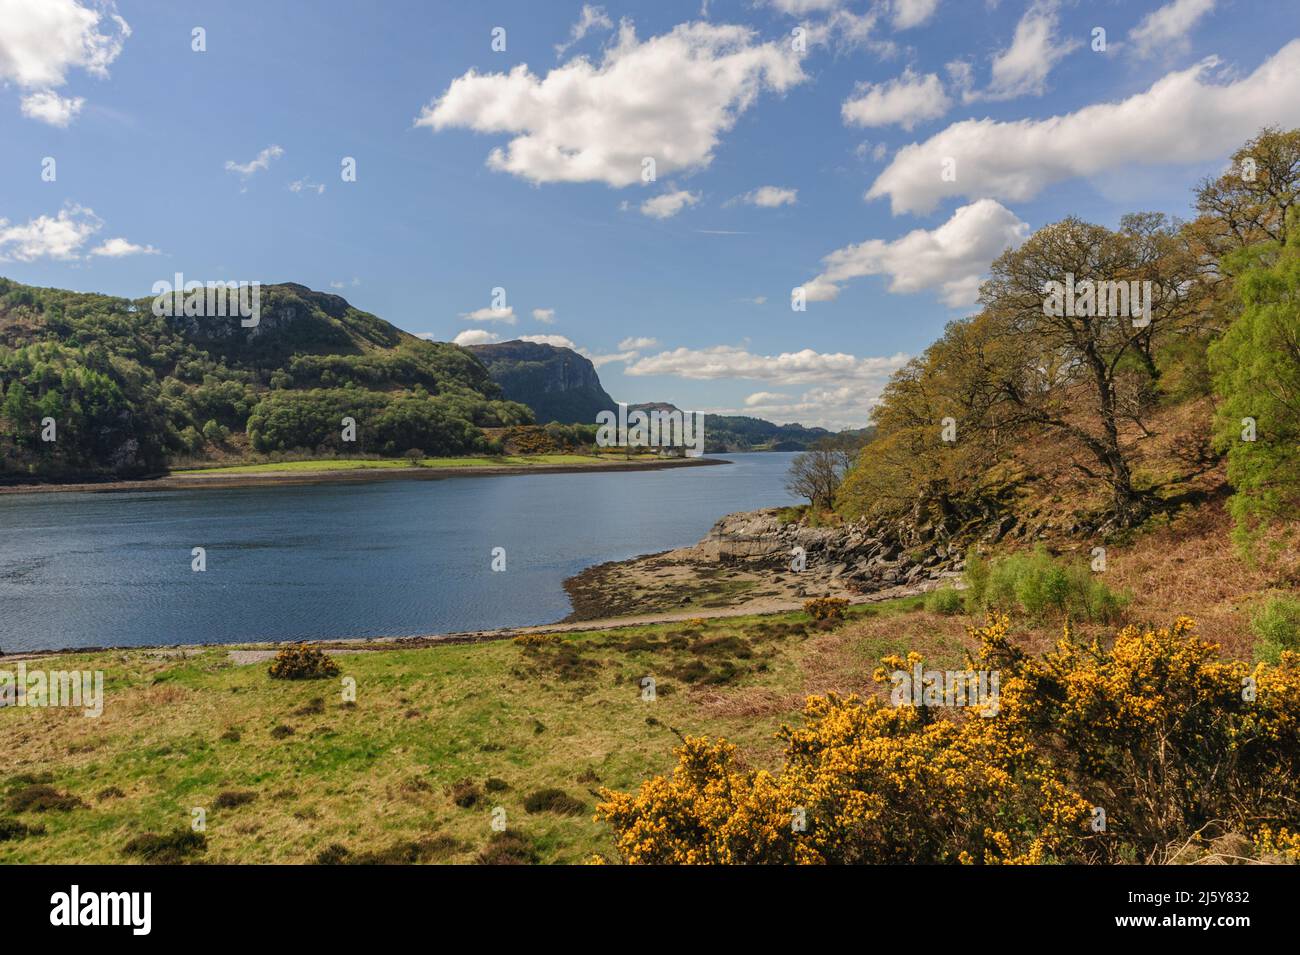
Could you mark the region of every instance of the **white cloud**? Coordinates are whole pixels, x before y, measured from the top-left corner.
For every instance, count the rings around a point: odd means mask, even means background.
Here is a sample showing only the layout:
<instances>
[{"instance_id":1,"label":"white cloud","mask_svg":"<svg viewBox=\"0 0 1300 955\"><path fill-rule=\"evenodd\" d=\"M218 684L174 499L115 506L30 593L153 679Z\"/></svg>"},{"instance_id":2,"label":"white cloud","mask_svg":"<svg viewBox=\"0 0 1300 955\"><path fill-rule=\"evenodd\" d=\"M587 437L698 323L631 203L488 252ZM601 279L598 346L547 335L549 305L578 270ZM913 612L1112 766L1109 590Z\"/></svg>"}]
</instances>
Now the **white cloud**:
<instances>
[{"instance_id":1,"label":"white cloud","mask_svg":"<svg viewBox=\"0 0 1300 955\"><path fill-rule=\"evenodd\" d=\"M522 341L549 345L577 350L577 346L567 337L560 335L523 335L518 339Z\"/></svg>"},{"instance_id":2,"label":"white cloud","mask_svg":"<svg viewBox=\"0 0 1300 955\"><path fill-rule=\"evenodd\" d=\"M699 202L699 195L684 190L680 190L656 196L641 203L640 210L643 215L661 220L675 216L684 208L694 205Z\"/></svg>"},{"instance_id":3,"label":"white cloud","mask_svg":"<svg viewBox=\"0 0 1300 955\"><path fill-rule=\"evenodd\" d=\"M619 343L618 348L625 351L634 350L639 350L651 348L658 344L658 340L651 337L629 337L624 339Z\"/></svg>"},{"instance_id":4,"label":"white cloud","mask_svg":"<svg viewBox=\"0 0 1300 955\"><path fill-rule=\"evenodd\" d=\"M555 308L534 308L532 311L532 317L537 321L544 324L555 324Z\"/></svg>"},{"instance_id":5,"label":"white cloud","mask_svg":"<svg viewBox=\"0 0 1300 955\"><path fill-rule=\"evenodd\" d=\"M579 352L589 359L598 368L614 362L629 362L634 360L640 356L640 352L636 351L631 351L609 354L593 354L580 349Z\"/></svg>"},{"instance_id":6,"label":"white cloud","mask_svg":"<svg viewBox=\"0 0 1300 955\"><path fill-rule=\"evenodd\" d=\"M452 340L454 344L463 346L495 343L501 340L499 334L483 329L468 329L461 332ZM423 338L432 338L432 335L419 335Z\"/></svg>"},{"instance_id":7,"label":"white cloud","mask_svg":"<svg viewBox=\"0 0 1300 955\"><path fill-rule=\"evenodd\" d=\"M273 144L259 152L255 158L246 163L238 163L232 160L227 160L224 167L228 171L235 172L242 178L246 179L253 175L257 172L269 168L271 161L282 156L285 151L278 145Z\"/></svg>"},{"instance_id":8,"label":"white cloud","mask_svg":"<svg viewBox=\"0 0 1300 955\"><path fill-rule=\"evenodd\" d=\"M304 178L290 183L289 190L295 193L314 192L318 195L323 194L326 188L324 184L316 183L311 182L309 178Z\"/></svg>"},{"instance_id":9,"label":"white cloud","mask_svg":"<svg viewBox=\"0 0 1300 955\"><path fill-rule=\"evenodd\" d=\"M1053 183L1075 177L1085 177L1128 164L1197 163L1220 157L1267 125L1300 125L1300 40L1293 40L1244 78L1220 84L1209 81L1219 61L1212 57L1186 70L1171 72L1145 91L1120 102L1093 104L1075 112L1038 121L967 120L952 125L924 142L902 148L865 194L870 199L889 196L893 212L929 212L944 198L958 195L1026 201ZM937 173L947 156L957 158L956 181L943 181Z\"/></svg>"},{"instance_id":10,"label":"white cloud","mask_svg":"<svg viewBox=\"0 0 1300 955\"><path fill-rule=\"evenodd\" d=\"M468 72L453 81L443 95L422 109L414 124L437 131L455 127L513 136L505 147L491 150L487 166L535 182L602 182L619 188L642 182L643 158L654 158L657 177L709 166L721 137L765 90L781 93L806 79L797 56L784 41L760 42L751 28L698 22L679 25L666 34L639 41L630 22L620 24L617 44L606 50L598 66L580 56L538 78L522 63L507 73Z\"/></svg>"},{"instance_id":11,"label":"white cloud","mask_svg":"<svg viewBox=\"0 0 1300 955\"><path fill-rule=\"evenodd\" d=\"M73 204L68 204L53 217L41 215L22 225L10 225L7 219L0 218L0 260L28 262L43 258L62 260L76 259L83 244L102 227L103 223L90 209Z\"/></svg>"},{"instance_id":12,"label":"white cloud","mask_svg":"<svg viewBox=\"0 0 1300 955\"><path fill-rule=\"evenodd\" d=\"M835 385L818 386L804 392L797 398L770 392L760 392L749 397L742 408L728 409L711 409L712 413L750 415L781 423L797 422L809 427L819 426L834 430L866 427L872 408L877 404L888 375L865 385L857 382Z\"/></svg>"},{"instance_id":13,"label":"white cloud","mask_svg":"<svg viewBox=\"0 0 1300 955\"><path fill-rule=\"evenodd\" d=\"M721 345L702 349L680 348L639 359L625 370L627 374L637 376L666 375L695 380L711 380L735 378L771 381L779 385L791 385L843 381L882 382L897 368L906 362L907 356L860 358L844 353L819 353L811 349L771 356L758 355L738 346Z\"/></svg>"},{"instance_id":14,"label":"white cloud","mask_svg":"<svg viewBox=\"0 0 1300 955\"><path fill-rule=\"evenodd\" d=\"M965 99L1005 100L1027 95L1042 95L1046 90L1047 77L1057 62L1081 45L1076 39L1062 40L1057 36L1058 20L1058 0L1035 0L1018 22L1011 46L996 55L992 64L992 82L982 93L967 93Z\"/></svg>"},{"instance_id":15,"label":"white cloud","mask_svg":"<svg viewBox=\"0 0 1300 955\"><path fill-rule=\"evenodd\" d=\"M466 313L461 313L460 318L469 321L497 321L512 325L517 323L517 318L511 305L501 308L485 307Z\"/></svg>"},{"instance_id":16,"label":"white cloud","mask_svg":"<svg viewBox=\"0 0 1300 955\"><path fill-rule=\"evenodd\" d=\"M739 201L762 208L775 208L784 205L794 205L797 201L797 189L765 185L737 197L734 201Z\"/></svg>"},{"instance_id":17,"label":"white cloud","mask_svg":"<svg viewBox=\"0 0 1300 955\"><path fill-rule=\"evenodd\" d=\"M823 259L825 270L803 287L810 302L836 299L842 283L854 278L875 275L890 276L889 292L911 293L937 288L944 303L954 307L972 304L977 298L979 283L993 259L1006 248L1019 245L1028 235L1031 227L994 200L983 199L957 209L948 221L932 230L919 228L893 241L873 239L832 252Z\"/></svg>"},{"instance_id":18,"label":"white cloud","mask_svg":"<svg viewBox=\"0 0 1300 955\"><path fill-rule=\"evenodd\" d=\"M50 90L41 90L23 97L20 104L23 115L60 128L66 128L80 112L85 102L84 97L63 97Z\"/></svg>"},{"instance_id":19,"label":"white cloud","mask_svg":"<svg viewBox=\"0 0 1300 955\"><path fill-rule=\"evenodd\" d=\"M893 11L892 22L895 29L902 30L922 25L931 18L938 6L939 0L893 0L892 7Z\"/></svg>"},{"instance_id":20,"label":"white cloud","mask_svg":"<svg viewBox=\"0 0 1300 955\"><path fill-rule=\"evenodd\" d=\"M115 237L107 240L89 251L91 255L115 258L141 254L152 255L160 254L160 250L150 245L139 245L121 237Z\"/></svg>"},{"instance_id":21,"label":"white cloud","mask_svg":"<svg viewBox=\"0 0 1300 955\"><path fill-rule=\"evenodd\" d=\"M1199 20L1214 9L1216 0L1174 0L1145 16L1129 34L1128 39L1133 43L1138 57L1148 57L1157 52L1176 53L1185 51L1189 45L1187 36Z\"/></svg>"},{"instance_id":22,"label":"white cloud","mask_svg":"<svg viewBox=\"0 0 1300 955\"><path fill-rule=\"evenodd\" d=\"M863 126L882 126L896 123L909 132L918 123L943 116L951 106L951 101L945 92L942 83L936 74L918 75L909 68L899 77L882 84L859 84L853 97L842 103L841 114L845 124Z\"/></svg>"},{"instance_id":23,"label":"white cloud","mask_svg":"<svg viewBox=\"0 0 1300 955\"><path fill-rule=\"evenodd\" d=\"M561 57L569 48L580 41L593 29L598 28L609 30L613 29L613 23L606 14L603 7L584 4L581 10L579 19L571 28L569 41L555 46L557 57Z\"/></svg>"},{"instance_id":24,"label":"white cloud","mask_svg":"<svg viewBox=\"0 0 1300 955\"><path fill-rule=\"evenodd\" d=\"M331 281L329 284L331 288L338 289L343 289L350 284L353 288L358 286L362 283L359 278L354 277L349 284L341 280L335 281Z\"/></svg>"},{"instance_id":25,"label":"white cloud","mask_svg":"<svg viewBox=\"0 0 1300 955\"><path fill-rule=\"evenodd\" d=\"M119 55L132 31L110 0L85 6L78 0L0 0L0 84L12 83L29 92L21 101L23 115L58 126L66 126L79 112L85 100L79 97L61 97L52 91L65 85L71 70L80 69L98 78L108 78L108 68Z\"/></svg>"}]
</instances>

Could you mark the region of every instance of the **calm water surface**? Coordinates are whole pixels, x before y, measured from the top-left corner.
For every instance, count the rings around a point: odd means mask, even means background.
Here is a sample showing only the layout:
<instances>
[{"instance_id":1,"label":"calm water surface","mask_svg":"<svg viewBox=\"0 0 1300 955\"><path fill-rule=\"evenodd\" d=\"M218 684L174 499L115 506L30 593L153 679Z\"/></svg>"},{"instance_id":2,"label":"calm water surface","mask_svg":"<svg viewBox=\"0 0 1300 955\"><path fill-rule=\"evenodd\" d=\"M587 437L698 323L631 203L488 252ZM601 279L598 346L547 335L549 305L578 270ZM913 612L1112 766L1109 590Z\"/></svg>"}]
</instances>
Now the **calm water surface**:
<instances>
[{"instance_id":1,"label":"calm water surface","mask_svg":"<svg viewBox=\"0 0 1300 955\"><path fill-rule=\"evenodd\" d=\"M783 486L790 453L726 454L729 465L644 472L557 474L195 491L0 496L0 650L405 635L553 622L570 612L561 581L590 565L695 543L723 513L792 502ZM207 572L191 572L191 548L207 548ZM506 548L507 572L491 572L492 548Z\"/></svg>"}]
</instances>

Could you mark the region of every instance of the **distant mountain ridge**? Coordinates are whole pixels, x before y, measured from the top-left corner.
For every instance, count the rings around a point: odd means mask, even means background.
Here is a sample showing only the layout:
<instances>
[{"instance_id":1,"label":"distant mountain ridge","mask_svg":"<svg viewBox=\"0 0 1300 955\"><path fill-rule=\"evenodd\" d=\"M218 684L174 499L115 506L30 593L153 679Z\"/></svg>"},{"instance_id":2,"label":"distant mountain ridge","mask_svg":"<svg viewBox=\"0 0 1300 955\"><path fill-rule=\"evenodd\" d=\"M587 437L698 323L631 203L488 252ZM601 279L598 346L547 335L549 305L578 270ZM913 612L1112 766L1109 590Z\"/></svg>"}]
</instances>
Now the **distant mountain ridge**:
<instances>
[{"instance_id":1,"label":"distant mountain ridge","mask_svg":"<svg viewBox=\"0 0 1300 955\"><path fill-rule=\"evenodd\" d=\"M568 347L516 340L499 343L466 346L483 363L506 399L524 404L532 409L539 424L554 421L564 424L595 424L598 412L616 409L617 403L605 390L591 361ZM833 433L821 427L808 428L796 423L779 425L756 417L707 414L705 420L706 452L758 450L801 451L813 442ZM629 404L629 410L679 410L669 402Z\"/></svg>"}]
</instances>

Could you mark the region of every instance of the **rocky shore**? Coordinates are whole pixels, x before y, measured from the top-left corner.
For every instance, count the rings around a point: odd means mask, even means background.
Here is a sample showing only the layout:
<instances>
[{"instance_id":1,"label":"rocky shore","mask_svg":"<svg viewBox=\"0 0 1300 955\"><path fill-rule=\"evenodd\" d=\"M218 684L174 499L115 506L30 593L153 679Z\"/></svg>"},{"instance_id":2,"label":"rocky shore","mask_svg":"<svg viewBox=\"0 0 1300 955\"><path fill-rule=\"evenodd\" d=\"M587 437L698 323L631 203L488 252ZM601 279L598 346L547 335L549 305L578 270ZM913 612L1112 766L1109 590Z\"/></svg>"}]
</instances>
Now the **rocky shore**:
<instances>
[{"instance_id":1,"label":"rocky shore","mask_svg":"<svg viewBox=\"0 0 1300 955\"><path fill-rule=\"evenodd\" d=\"M593 567L565 582L574 610L570 622L611 616L611 608L634 607L641 613L698 610L702 616L721 608L746 608L759 613L785 608L814 596L837 596L860 601L921 594L961 575L965 555L935 527L903 520L818 527L783 521L781 508L733 513L721 518L701 541L690 547ZM803 569L795 570L796 548L803 549Z\"/></svg>"}]
</instances>

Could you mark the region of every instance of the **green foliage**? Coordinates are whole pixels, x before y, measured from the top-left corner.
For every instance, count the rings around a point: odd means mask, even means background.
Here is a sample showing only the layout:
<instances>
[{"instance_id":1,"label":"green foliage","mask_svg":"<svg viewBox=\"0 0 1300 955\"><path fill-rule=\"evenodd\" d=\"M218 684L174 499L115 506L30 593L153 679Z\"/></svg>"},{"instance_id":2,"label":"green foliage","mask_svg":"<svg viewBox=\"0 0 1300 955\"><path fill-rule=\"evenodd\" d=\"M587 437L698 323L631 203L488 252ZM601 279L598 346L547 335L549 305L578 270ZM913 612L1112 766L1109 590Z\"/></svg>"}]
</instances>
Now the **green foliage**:
<instances>
[{"instance_id":1,"label":"green foliage","mask_svg":"<svg viewBox=\"0 0 1300 955\"><path fill-rule=\"evenodd\" d=\"M400 454L415 446L437 455L471 452L484 447L480 428L531 423L527 407L504 399L480 362L459 346L417 339L333 296L294 285L263 286L257 329L242 329L237 317L155 317L150 298L135 300L23 286L0 278L0 474L66 479L79 476L147 474L164 470L173 455L197 455L217 445L242 447L241 432L248 431L253 449ZM358 443L344 446L340 440L344 415L358 420ZM41 420L54 418L57 440L43 442Z\"/></svg>"},{"instance_id":2,"label":"green foliage","mask_svg":"<svg viewBox=\"0 0 1300 955\"><path fill-rule=\"evenodd\" d=\"M926 596L924 607L929 612L949 616L960 614L964 608L964 601L962 593L953 587L947 586L929 592Z\"/></svg>"},{"instance_id":3,"label":"green foliage","mask_svg":"<svg viewBox=\"0 0 1300 955\"><path fill-rule=\"evenodd\" d=\"M975 558L968 561L965 573L967 611L973 613L995 610L1009 612L1018 611L1036 621L1059 617L1090 622L1113 623L1119 620L1129 599L1112 591L1082 562L1066 562L1055 559L1041 549L1031 554L1015 554L988 564Z\"/></svg>"},{"instance_id":4,"label":"green foliage","mask_svg":"<svg viewBox=\"0 0 1300 955\"><path fill-rule=\"evenodd\" d=\"M1209 351L1216 389L1222 398L1217 417L1218 446L1227 452L1229 480L1235 492L1228 506L1237 524L1237 543L1246 549L1267 526L1293 518L1300 507L1300 228L1292 228L1286 246L1267 243L1245 248L1227 257L1228 266L1237 273L1235 280L1244 308L1225 334ZM1255 421L1255 441L1243 440L1247 417Z\"/></svg>"},{"instance_id":5,"label":"green foliage","mask_svg":"<svg viewBox=\"0 0 1300 955\"><path fill-rule=\"evenodd\" d=\"M1289 597L1278 596L1268 599L1251 619L1251 628L1257 638L1256 653L1258 659L1271 664L1279 663L1282 652L1287 650L1300 652L1300 600Z\"/></svg>"}]
</instances>

